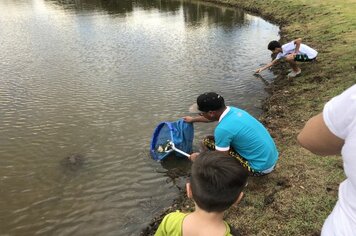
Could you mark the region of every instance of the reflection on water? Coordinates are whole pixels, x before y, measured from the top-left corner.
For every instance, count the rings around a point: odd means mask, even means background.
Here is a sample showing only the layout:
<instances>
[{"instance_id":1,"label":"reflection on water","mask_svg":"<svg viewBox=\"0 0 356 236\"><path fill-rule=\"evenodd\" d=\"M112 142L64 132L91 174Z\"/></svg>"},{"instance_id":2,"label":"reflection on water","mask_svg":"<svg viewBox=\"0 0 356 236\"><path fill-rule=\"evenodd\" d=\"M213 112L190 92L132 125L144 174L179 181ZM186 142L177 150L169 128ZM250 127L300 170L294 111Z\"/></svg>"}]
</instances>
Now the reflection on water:
<instances>
[{"instance_id":1,"label":"reflection on water","mask_svg":"<svg viewBox=\"0 0 356 236\"><path fill-rule=\"evenodd\" d=\"M157 10L162 13L176 14L180 14L180 10L183 10L184 21L189 25L194 26L204 23L216 23L223 26L230 27L245 23L245 15L243 11L239 10L215 6L210 4L193 1L177 1L165 0L147 1L117 0L89 0L85 1L77 0L59 0L54 3L66 9L71 9L80 12L91 11L93 10L98 11L102 11L108 14L112 14L118 17L124 17L129 16L135 9L150 10Z\"/></svg>"},{"instance_id":2,"label":"reflection on water","mask_svg":"<svg viewBox=\"0 0 356 236\"><path fill-rule=\"evenodd\" d=\"M173 182L184 181L181 176L189 169L189 162L178 159L168 159L160 164L150 159L148 150L151 136L156 125L163 121L174 121L187 114L187 110L199 94L206 91L216 91L223 95L227 103L244 108L257 116L260 111L260 101L266 96L263 82L253 76L252 71L269 58L265 44L277 37L278 27L241 11L193 1L123 0L74 0L70 1L36 0L0 0L0 212L0 234L9 235L136 235L159 210L169 205L178 192ZM195 129L195 150L200 137L213 132L213 124L196 124ZM274 76L267 73L266 81L270 81Z\"/></svg>"}]
</instances>

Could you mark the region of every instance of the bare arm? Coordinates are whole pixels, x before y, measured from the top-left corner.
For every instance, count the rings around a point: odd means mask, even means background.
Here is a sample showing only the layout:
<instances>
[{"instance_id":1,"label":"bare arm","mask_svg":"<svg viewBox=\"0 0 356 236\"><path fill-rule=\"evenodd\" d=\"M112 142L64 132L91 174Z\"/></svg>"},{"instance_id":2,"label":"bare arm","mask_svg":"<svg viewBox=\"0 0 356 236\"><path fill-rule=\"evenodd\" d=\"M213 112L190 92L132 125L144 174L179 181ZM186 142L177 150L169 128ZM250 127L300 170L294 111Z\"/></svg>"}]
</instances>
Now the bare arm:
<instances>
[{"instance_id":1,"label":"bare arm","mask_svg":"<svg viewBox=\"0 0 356 236\"><path fill-rule=\"evenodd\" d=\"M295 50L296 55L299 51L302 40L302 38L299 38L294 40L294 44L296 45Z\"/></svg>"},{"instance_id":2,"label":"bare arm","mask_svg":"<svg viewBox=\"0 0 356 236\"><path fill-rule=\"evenodd\" d=\"M211 122L211 121L202 116L198 116L194 117L190 116L187 116L183 117L184 121L189 122L187 123L202 122L206 123Z\"/></svg>"},{"instance_id":3,"label":"bare arm","mask_svg":"<svg viewBox=\"0 0 356 236\"><path fill-rule=\"evenodd\" d=\"M336 136L329 130L324 121L322 113L321 113L308 120L305 126L299 134L297 138L300 145L315 154L324 156L327 155L340 155L342 147L345 141Z\"/></svg>"},{"instance_id":4,"label":"bare arm","mask_svg":"<svg viewBox=\"0 0 356 236\"><path fill-rule=\"evenodd\" d=\"M268 68L274 65L278 62L278 59L274 59L273 61L260 68L255 71L255 73L259 73Z\"/></svg>"}]
</instances>

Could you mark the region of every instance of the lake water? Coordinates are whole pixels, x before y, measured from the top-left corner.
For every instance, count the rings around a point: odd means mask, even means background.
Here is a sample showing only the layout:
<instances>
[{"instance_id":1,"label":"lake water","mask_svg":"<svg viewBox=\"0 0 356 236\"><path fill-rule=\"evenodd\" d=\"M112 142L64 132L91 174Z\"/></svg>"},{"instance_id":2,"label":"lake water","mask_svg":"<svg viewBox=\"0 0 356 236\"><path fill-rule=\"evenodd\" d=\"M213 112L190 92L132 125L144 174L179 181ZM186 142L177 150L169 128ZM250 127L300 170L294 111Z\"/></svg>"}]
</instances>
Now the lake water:
<instances>
[{"instance_id":1,"label":"lake water","mask_svg":"<svg viewBox=\"0 0 356 236\"><path fill-rule=\"evenodd\" d=\"M170 169L190 165L185 160L162 164L152 160L149 155L149 144L153 130L159 122L176 120L188 114L188 108L201 92L216 91L223 95L228 105L234 105L245 109L257 117L260 113L261 100L266 97L265 84L253 76L253 71L271 58L265 45L271 40L278 39L279 28L259 18L238 10L195 1L135 0L0 0L0 235L137 235L163 207L167 207L178 194L178 190L165 172ZM213 124L195 124L195 149L200 138L213 131ZM264 72L267 81L271 81L274 75L269 72ZM69 157L79 158L79 163L70 163Z\"/></svg>"}]
</instances>

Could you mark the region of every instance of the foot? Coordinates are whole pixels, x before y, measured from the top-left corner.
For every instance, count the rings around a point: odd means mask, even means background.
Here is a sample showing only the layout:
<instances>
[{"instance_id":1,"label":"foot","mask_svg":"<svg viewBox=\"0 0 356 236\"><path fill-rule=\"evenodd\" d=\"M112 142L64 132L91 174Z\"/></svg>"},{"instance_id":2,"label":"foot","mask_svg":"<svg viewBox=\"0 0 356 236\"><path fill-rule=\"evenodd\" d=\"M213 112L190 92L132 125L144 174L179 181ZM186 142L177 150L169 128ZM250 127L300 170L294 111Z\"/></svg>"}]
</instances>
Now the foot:
<instances>
[{"instance_id":1,"label":"foot","mask_svg":"<svg viewBox=\"0 0 356 236\"><path fill-rule=\"evenodd\" d=\"M288 75L288 77L292 78L295 77L301 73L301 69L297 70L299 71L291 71Z\"/></svg>"}]
</instances>

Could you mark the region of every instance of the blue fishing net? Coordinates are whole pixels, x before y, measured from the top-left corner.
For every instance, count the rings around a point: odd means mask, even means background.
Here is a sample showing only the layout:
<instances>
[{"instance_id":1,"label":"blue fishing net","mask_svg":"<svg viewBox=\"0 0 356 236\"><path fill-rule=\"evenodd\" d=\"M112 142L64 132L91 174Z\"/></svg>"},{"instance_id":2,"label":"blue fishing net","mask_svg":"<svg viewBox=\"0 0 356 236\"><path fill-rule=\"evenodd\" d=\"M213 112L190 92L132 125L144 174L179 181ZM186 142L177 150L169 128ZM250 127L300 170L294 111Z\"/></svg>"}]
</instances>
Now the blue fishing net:
<instances>
[{"instance_id":1,"label":"blue fishing net","mask_svg":"<svg viewBox=\"0 0 356 236\"><path fill-rule=\"evenodd\" d=\"M158 125L155 129L151 140L150 151L151 155L153 159L159 161L170 155L174 151L171 149L169 149L169 142L174 142L175 147L187 153L192 153L192 148L194 135L194 131L193 124L185 122L182 118L180 120L173 122L163 122ZM176 152L175 154L178 156L184 156L181 154Z\"/></svg>"}]
</instances>

